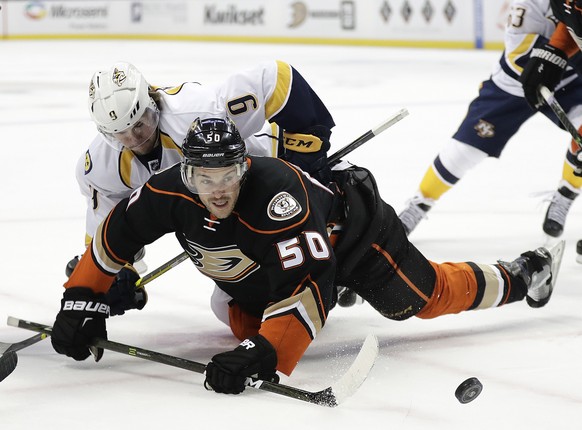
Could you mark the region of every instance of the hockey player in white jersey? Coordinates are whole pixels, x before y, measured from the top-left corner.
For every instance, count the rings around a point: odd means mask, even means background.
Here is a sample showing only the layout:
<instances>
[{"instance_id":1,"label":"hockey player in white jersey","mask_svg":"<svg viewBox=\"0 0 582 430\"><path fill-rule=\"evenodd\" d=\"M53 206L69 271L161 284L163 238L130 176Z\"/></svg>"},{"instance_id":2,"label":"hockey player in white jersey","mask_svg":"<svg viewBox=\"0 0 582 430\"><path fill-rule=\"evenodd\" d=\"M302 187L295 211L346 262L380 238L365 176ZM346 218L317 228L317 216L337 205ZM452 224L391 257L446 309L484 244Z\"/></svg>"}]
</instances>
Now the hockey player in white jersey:
<instances>
[{"instance_id":1,"label":"hockey player in white jersey","mask_svg":"<svg viewBox=\"0 0 582 430\"><path fill-rule=\"evenodd\" d=\"M399 215L408 234L412 232L440 197L450 189L472 168L488 157L499 157L508 141L535 112L528 106L519 78L533 50L546 43L556 27L549 0L513 0L505 33L505 49L491 76L481 84L478 97L471 102L466 116L457 131L441 150L422 178L418 191ZM579 195L582 184L582 178L574 176L576 146L572 144L567 152L563 167L562 177L549 205L543 224L543 230L548 236L558 237L562 234L568 211L574 200ZM572 66L582 61L580 54L571 60L556 91L556 97L568 112L571 120L579 128L582 124L582 80ZM540 111L557 125L563 127L549 107L545 106ZM552 142L548 142L548 148L556 145Z\"/></svg>"},{"instance_id":2,"label":"hockey player in white jersey","mask_svg":"<svg viewBox=\"0 0 582 430\"><path fill-rule=\"evenodd\" d=\"M181 160L181 145L193 120L197 118L218 117L228 115L236 125L252 155L278 157L294 163L324 183L329 181L331 173L326 161L331 129L335 124L331 115L319 97L296 69L283 61L269 61L231 75L222 84L207 87L196 82L186 82L174 87L157 87L150 85L136 67L126 62L115 63L109 70L96 72L92 77L89 88L89 112L99 132L77 164L76 175L81 191L87 200L85 246L90 242L99 224L116 204L146 182L156 172L168 168ZM129 271L122 271L120 283L132 285L138 276ZM66 272L68 277L79 261L77 256L67 264ZM143 249L134 259L139 261L145 253Z\"/></svg>"}]
</instances>

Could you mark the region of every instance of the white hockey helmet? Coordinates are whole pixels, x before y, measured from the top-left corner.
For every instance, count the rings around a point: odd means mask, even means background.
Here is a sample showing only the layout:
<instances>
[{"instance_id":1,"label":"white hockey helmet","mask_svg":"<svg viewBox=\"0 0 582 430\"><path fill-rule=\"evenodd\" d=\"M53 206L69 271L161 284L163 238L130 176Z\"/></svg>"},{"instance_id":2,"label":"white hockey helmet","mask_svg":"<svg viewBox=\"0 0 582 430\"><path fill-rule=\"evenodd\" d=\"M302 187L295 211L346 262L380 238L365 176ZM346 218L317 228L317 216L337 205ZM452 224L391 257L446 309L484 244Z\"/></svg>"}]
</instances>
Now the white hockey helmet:
<instances>
[{"instance_id":1,"label":"white hockey helmet","mask_svg":"<svg viewBox=\"0 0 582 430\"><path fill-rule=\"evenodd\" d=\"M159 111L156 104L148 92L149 86L142 74L135 66L126 62L117 62L109 70L96 72L92 77L89 88L89 109L92 120L96 123L98 130L107 138L110 143L114 143L117 148L120 144L131 149L143 144L140 140L148 140L157 129L159 119ZM135 134L130 144L119 136L129 136ZM140 133L128 133L137 126L141 128ZM147 136L142 135L146 132Z\"/></svg>"}]
</instances>

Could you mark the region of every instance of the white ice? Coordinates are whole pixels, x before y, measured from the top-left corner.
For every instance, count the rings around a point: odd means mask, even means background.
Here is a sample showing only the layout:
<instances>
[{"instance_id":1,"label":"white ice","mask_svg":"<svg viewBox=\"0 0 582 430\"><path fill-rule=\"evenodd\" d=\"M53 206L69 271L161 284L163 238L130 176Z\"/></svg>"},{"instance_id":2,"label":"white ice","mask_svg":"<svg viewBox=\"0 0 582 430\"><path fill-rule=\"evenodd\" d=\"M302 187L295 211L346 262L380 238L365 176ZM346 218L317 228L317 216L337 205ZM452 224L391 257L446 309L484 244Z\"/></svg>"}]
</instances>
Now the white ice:
<instances>
[{"instance_id":1,"label":"white ice","mask_svg":"<svg viewBox=\"0 0 582 430\"><path fill-rule=\"evenodd\" d=\"M384 319L367 305L332 311L326 326L292 374L281 381L310 391L327 387L347 369L368 332L378 335L381 353L372 372L356 394L334 410L251 389L236 397L204 391L201 375L107 351L101 362L77 362L55 353L47 340L20 351L18 368L0 384L0 429L206 428L261 429L327 428L332 429L524 429L577 428L582 418L582 315L581 266L575 262L575 243L582 235L580 204L573 205L564 236L568 244L554 296L546 308L532 309L524 302L425 321L414 318L401 323ZM1 41L0 46L0 122L2 154L0 173L0 256L2 279L0 286L0 319L12 316L52 325L59 306L66 262L83 249L85 207L74 178L75 162L97 132L87 114L87 87L92 73L118 60L132 61L153 84L172 85L188 80L215 83L232 72L265 59L283 59L293 64L310 82L333 113L337 124L333 134L333 149L338 149L403 107L410 115L347 158L374 171L384 198L400 211L439 149L456 130L481 81L487 78L500 52L478 51L134 41ZM522 127L499 160L485 160L444 197L410 238L433 261L473 261L487 263L515 257L544 243L541 227L546 205L543 194L556 188L570 137L539 114ZM147 308L108 320L109 339L206 363L215 353L236 347L237 342L209 310L208 299L213 285L186 262L150 284ZM180 252L175 239L166 237L148 248L147 261L151 270ZM485 389L475 401L462 406L453 395L457 385L472 375L480 379ZM17 342L34 333L1 324L0 341Z\"/></svg>"}]
</instances>

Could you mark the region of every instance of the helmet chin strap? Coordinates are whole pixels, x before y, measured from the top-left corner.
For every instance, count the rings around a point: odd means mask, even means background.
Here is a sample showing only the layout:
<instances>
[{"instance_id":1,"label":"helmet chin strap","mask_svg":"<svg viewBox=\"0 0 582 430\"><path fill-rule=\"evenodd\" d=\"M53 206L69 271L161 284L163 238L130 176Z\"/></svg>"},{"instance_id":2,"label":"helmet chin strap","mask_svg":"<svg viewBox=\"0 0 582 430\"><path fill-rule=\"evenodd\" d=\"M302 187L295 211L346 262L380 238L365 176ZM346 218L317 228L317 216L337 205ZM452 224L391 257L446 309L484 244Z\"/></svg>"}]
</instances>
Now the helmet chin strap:
<instances>
[{"instance_id":1,"label":"helmet chin strap","mask_svg":"<svg viewBox=\"0 0 582 430\"><path fill-rule=\"evenodd\" d=\"M161 135L159 127L159 125L156 129L156 136L157 136L156 140L152 149L154 149L158 147L161 143Z\"/></svg>"},{"instance_id":2,"label":"helmet chin strap","mask_svg":"<svg viewBox=\"0 0 582 430\"><path fill-rule=\"evenodd\" d=\"M135 149L138 149L147 143L149 139L148 139L134 148L127 148L129 149L133 152L138 155L146 155L150 153L155 149L161 144L161 135L159 127L159 125L154 133L156 134L156 139L150 151L149 151L145 154L140 154L136 152L135 153Z\"/></svg>"}]
</instances>

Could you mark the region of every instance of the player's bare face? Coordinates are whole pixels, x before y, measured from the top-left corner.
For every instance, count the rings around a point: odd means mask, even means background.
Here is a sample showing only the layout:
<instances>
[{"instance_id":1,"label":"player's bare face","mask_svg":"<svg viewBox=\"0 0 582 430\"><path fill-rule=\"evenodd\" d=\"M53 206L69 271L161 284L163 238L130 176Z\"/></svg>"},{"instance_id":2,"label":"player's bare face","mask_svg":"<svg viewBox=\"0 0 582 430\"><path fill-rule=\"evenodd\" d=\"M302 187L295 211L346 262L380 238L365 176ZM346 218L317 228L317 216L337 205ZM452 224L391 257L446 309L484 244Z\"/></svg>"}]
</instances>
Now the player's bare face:
<instances>
[{"instance_id":1,"label":"player's bare face","mask_svg":"<svg viewBox=\"0 0 582 430\"><path fill-rule=\"evenodd\" d=\"M194 175L194 183L198 193L199 197L210 213L219 219L224 219L231 215L239 195L240 191L240 181L241 177L235 165L222 168L196 168Z\"/></svg>"},{"instance_id":2,"label":"player's bare face","mask_svg":"<svg viewBox=\"0 0 582 430\"><path fill-rule=\"evenodd\" d=\"M118 140L122 145L138 155L144 155L150 153L156 146L158 139L158 133L157 129L158 123L157 118L155 118L156 113L149 109L144 112L144 114L141 119L130 128L121 132L114 133L114 138Z\"/></svg>"}]
</instances>

